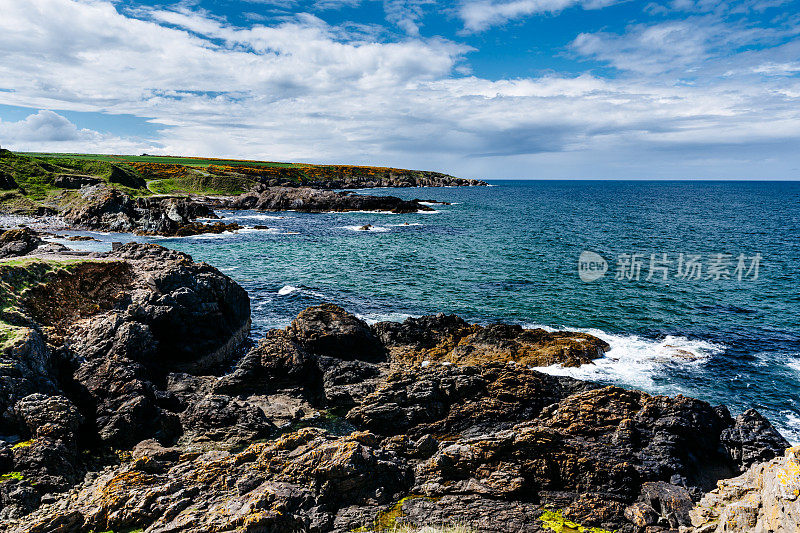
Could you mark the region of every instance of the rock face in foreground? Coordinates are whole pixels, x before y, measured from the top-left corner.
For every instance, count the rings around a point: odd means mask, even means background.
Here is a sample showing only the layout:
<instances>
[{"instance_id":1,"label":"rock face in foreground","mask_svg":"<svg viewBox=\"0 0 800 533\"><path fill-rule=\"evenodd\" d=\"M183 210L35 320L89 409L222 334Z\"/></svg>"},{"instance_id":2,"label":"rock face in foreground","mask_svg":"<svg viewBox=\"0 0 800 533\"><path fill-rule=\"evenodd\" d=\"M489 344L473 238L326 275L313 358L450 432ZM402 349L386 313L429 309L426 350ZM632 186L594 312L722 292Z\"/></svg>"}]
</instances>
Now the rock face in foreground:
<instances>
[{"instance_id":1,"label":"rock face in foreground","mask_svg":"<svg viewBox=\"0 0 800 533\"><path fill-rule=\"evenodd\" d=\"M237 224L214 223L206 224L197 222L196 218L215 218L215 214L207 205L184 198L151 198L145 197L133 199L119 190L99 185L82 188L79 192L79 199L66 207L60 214L64 221L76 228L92 230L135 233L142 235L185 236L206 233L218 233L240 229Z\"/></svg>"},{"instance_id":2,"label":"rock face in foreground","mask_svg":"<svg viewBox=\"0 0 800 533\"><path fill-rule=\"evenodd\" d=\"M253 209L261 211L284 211L291 210L304 212L355 211L388 211L396 213L411 213L421 211L432 211L430 207L423 205L416 200L408 201L392 196L377 196L356 194L323 190L307 187L266 187L259 190L241 195L232 200L227 206L233 209Z\"/></svg>"},{"instance_id":3,"label":"rock face in foreground","mask_svg":"<svg viewBox=\"0 0 800 533\"><path fill-rule=\"evenodd\" d=\"M155 246L129 244L102 260L62 261L38 261L25 265L0 265L0 326L4 335L0 358L0 523L36 509L45 494L63 492L84 477L111 448L126 449L148 436L169 440L182 432L173 399L158 387L169 372L185 369L196 371L230 360L249 332L249 300L244 290L209 265L193 263L188 255Z\"/></svg>"},{"instance_id":4,"label":"rock face in foreground","mask_svg":"<svg viewBox=\"0 0 800 533\"><path fill-rule=\"evenodd\" d=\"M543 532L570 521L602 531L658 533L689 525L689 510L718 480L738 475L755 461L779 456L788 443L755 411L733 420L725 408L688 398L658 396L543 374L528 367L538 348L548 361L572 362L586 344L602 350L603 342L590 336L549 336L535 330L481 328L445 315L370 326L335 305L307 308L286 330L273 330L229 368L214 369L203 363L211 345L200 341L207 322L181 336L186 344L155 353L147 350L166 341L166 332L149 325L173 304L180 318L193 311L213 314L239 299L213 269L199 285L178 274L170 291L148 289L87 326L77 327L84 335L63 334L73 341L63 345L69 372L51 372L55 354L29 359L27 376L43 378L27 384L26 394L10 404L2 433L33 439L16 445L0 444L0 469L9 476L0 485L0 516L7 531L31 532L144 529L148 532L267 531L307 531L311 532L390 531L402 524L416 526L457 522L481 532ZM122 293L132 295L146 264L158 279L159 264L170 263L200 278L203 270L182 254L134 246L118 255L130 267ZM470 359L457 351L459 346L481 354ZM108 444L129 453L105 454ZM217 307L202 304L216 294ZM214 335L218 343L234 335Z\"/></svg>"},{"instance_id":5,"label":"rock face in foreground","mask_svg":"<svg viewBox=\"0 0 800 533\"><path fill-rule=\"evenodd\" d=\"M800 527L800 446L786 450L785 455L767 462L754 465L742 475L735 478L718 481L716 489L707 494L690 513L692 527L683 528L681 533L719 533L737 531L757 533L789 533L798 531Z\"/></svg>"}]
</instances>

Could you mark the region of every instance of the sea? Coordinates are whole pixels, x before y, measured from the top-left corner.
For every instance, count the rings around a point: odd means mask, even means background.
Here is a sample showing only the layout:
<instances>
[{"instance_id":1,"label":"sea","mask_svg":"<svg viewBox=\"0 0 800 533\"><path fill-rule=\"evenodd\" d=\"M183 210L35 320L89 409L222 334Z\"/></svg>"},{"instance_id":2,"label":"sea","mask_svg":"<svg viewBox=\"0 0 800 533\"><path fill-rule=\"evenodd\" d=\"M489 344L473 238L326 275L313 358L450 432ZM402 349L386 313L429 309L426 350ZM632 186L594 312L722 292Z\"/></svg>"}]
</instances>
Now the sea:
<instances>
[{"instance_id":1,"label":"sea","mask_svg":"<svg viewBox=\"0 0 800 533\"><path fill-rule=\"evenodd\" d=\"M550 329L586 331L605 340L612 346L599 361L576 368L546 367L541 371L668 395L681 394L728 406L734 415L752 407L762 412L792 443L800 443L800 182L580 181L496 180L489 187L382 189L358 190L358 194L380 194L448 203L429 203L433 211L413 214L220 211L225 220L249 227L236 233L178 238L149 238L92 233L102 242L68 243L72 248L107 249L114 240L145 240L186 252L219 268L246 288L251 299L255 340L270 328L284 328L304 307L334 301L368 322L403 319L428 314L456 314L477 323L503 322Z\"/></svg>"}]
</instances>

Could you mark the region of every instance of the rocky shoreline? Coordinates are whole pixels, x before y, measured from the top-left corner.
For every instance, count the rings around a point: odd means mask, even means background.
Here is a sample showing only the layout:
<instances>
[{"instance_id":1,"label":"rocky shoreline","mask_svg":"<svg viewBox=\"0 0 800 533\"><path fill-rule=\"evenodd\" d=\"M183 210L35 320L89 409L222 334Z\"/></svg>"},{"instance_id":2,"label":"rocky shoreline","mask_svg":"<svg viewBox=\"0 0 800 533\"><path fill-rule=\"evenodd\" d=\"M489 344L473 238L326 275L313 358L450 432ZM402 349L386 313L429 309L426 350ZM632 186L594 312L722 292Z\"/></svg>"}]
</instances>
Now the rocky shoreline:
<instances>
[{"instance_id":1,"label":"rocky shoreline","mask_svg":"<svg viewBox=\"0 0 800 533\"><path fill-rule=\"evenodd\" d=\"M295 211L315 213L326 212L369 211L380 211L396 213L413 213L421 211L434 211L417 199L408 201L392 196L380 196L331 191L306 187L259 187L248 193L243 194L228 201L221 202L219 206L234 209L253 209L259 211Z\"/></svg>"},{"instance_id":2,"label":"rocky shoreline","mask_svg":"<svg viewBox=\"0 0 800 533\"><path fill-rule=\"evenodd\" d=\"M454 316L438 315L369 325L333 303L305 309L285 330L272 330L253 343L249 340L250 310L248 294L227 276L187 255L157 246L134 243L80 260L24 259L28 244L13 248L22 259L0 264L0 532L91 531L203 532L214 531L312 532L391 531L400 526L459 524L473 532L536 532L557 531L649 533L730 531L723 523L731 516L780 532L796 526L800 469L787 441L755 410L732 417L726 408L690 398L659 396L539 373L534 366L591 364L609 345L588 334L525 329L509 325L474 325ZM740 512L746 494L758 494L760 504ZM782 509L781 521L771 520L776 509Z\"/></svg>"},{"instance_id":3,"label":"rocky shoreline","mask_svg":"<svg viewBox=\"0 0 800 533\"><path fill-rule=\"evenodd\" d=\"M436 172L344 165L252 165L245 161L235 165L211 164L203 170L178 164L79 160L55 157L30 157L0 149L0 213L57 217L72 229L132 233L140 235L183 236L241 230L240 225L202 220L218 218L212 208L253 209L264 211L294 210L308 212L377 211L408 213L433 210L420 200L407 201L396 197L359 194L332 190L380 187L430 187L485 186L486 182L458 178ZM153 183L167 183L165 190L171 194L153 194L161 189L151 189Z\"/></svg>"}]
</instances>

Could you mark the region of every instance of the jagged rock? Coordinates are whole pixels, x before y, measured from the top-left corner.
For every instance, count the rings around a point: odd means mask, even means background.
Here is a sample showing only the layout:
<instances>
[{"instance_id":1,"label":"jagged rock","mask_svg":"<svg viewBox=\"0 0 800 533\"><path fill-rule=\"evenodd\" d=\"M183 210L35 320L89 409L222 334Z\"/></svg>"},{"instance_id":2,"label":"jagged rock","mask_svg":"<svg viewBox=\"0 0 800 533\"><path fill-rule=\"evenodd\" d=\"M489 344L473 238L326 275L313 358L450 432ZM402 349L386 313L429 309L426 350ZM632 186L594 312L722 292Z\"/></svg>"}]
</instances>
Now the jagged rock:
<instances>
[{"instance_id":1,"label":"jagged rock","mask_svg":"<svg viewBox=\"0 0 800 533\"><path fill-rule=\"evenodd\" d=\"M684 487L678 486L662 481L648 482L642 484L641 497L644 503L652 509L673 529L690 524L689 513L693 506L693 502L690 494Z\"/></svg>"},{"instance_id":2,"label":"jagged rock","mask_svg":"<svg viewBox=\"0 0 800 533\"><path fill-rule=\"evenodd\" d=\"M102 183L102 179L92 176L63 174L65 175L58 175L53 178L53 185L60 188L69 189L79 189L86 186L94 186Z\"/></svg>"},{"instance_id":3,"label":"jagged rock","mask_svg":"<svg viewBox=\"0 0 800 533\"><path fill-rule=\"evenodd\" d=\"M340 307L332 304L319 305L303 310L287 329L294 340L308 351L312 353L348 360L357 359L371 361L377 361L385 359L385 350L380 341L365 322L357 318Z\"/></svg>"},{"instance_id":4,"label":"jagged rock","mask_svg":"<svg viewBox=\"0 0 800 533\"><path fill-rule=\"evenodd\" d=\"M216 216L207 204L184 198L144 197L133 199L121 191L101 185L85 187L80 190L80 198L65 207L60 213L65 222L76 228L118 232L129 232L145 235L184 236L205 233L218 233L240 229L238 225L225 223L203 224L195 221L198 217L212 218Z\"/></svg>"},{"instance_id":5,"label":"jagged rock","mask_svg":"<svg viewBox=\"0 0 800 533\"><path fill-rule=\"evenodd\" d=\"M730 532L753 533L787 533L800 531L800 447L787 449L784 456L751 466L745 473L735 478L722 480L717 483L717 488L707 494L691 512L691 527L681 528L682 533L717 533Z\"/></svg>"},{"instance_id":6,"label":"jagged rock","mask_svg":"<svg viewBox=\"0 0 800 533\"><path fill-rule=\"evenodd\" d=\"M755 410L751 409L739 415L732 427L724 430L721 435L721 441L742 472L754 464L765 461L782 454L785 449L789 447L789 442L774 429L766 418Z\"/></svg>"},{"instance_id":7,"label":"jagged rock","mask_svg":"<svg viewBox=\"0 0 800 533\"><path fill-rule=\"evenodd\" d=\"M16 341L5 347L2 353L2 364L0 364L0 435L14 435L20 432L19 418L14 408L17 402L30 395L40 392L53 394L58 390L55 373L56 369L52 359L52 354L46 345L40 333L33 329L21 327L19 331L19 337Z\"/></svg>"},{"instance_id":8,"label":"jagged rock","mask_svg":"<svg viewBox=\"0 0 800 533\"><path fill-rule=\"evenodd\" d=\"M252 531L330 531L337 509L372 502L379 504L390 502L408 488L409 471L402 459L378 447L377 439L366 432L336 438L318 429L304 429L267 443L252 444L241 453L215 452L176 455L167 449L158 449L158 456L146 461L142 443L137 448L133 460L82 484L71 502L60 501L39 511L10 527L9 531L46 532L66 523L74 530L101 530L145 527L154 532L180 531L189 532L225 531L243 527ZM140 506L132 507L131 502L143 502Z\"/></svg>"},{"instance_id":9,"label":"jagged rock","mask_svg":"<svg viewBox=\"0 0 800 533\"><path fill-rule=\"evenodd\" d=\"M199 371L224 363L238 353L239 346L246 340L250 327L249 298L241 287L209 265L194 263L188 255L157 246L131 243L123 246L103 258L71 264L69 268L58 268L58 263L41 262L27 268L36 282L20 294L14 294L16 310L2 317L27 326L17 326L19 339L3 347L0 369L0 435L36 438L35 447L14 453L13 468L32 479L41 490L51 486L63 491L80 472L79 464L64 453L74 453L78 442L94 447L98 442L124 449L149 436L170 442L183 433L178 412L186 407L160 386L169 371L184 369ZM243 433L263 435L256 418L245 422ZM19 277L21 267L2 268L2 276ZM65 470L64 463L75 466L75 472Z\"/></svg>"},{"instance_id":10,"label":"jagged rock","mask_svg":"<svg viewBox=\"0 0 800 533\"><path fill-rule=\"evenodd\" d=\"M0 233L0 258L23 256L35 251L38 247L44 244L44 241L32 230L28 228L22 228L20 229L11 229Z\"/></svg>"},{"instance_id":11,"label":"jagged rock","mask_svg":"<svg viewBox=\"0 0 800 533\"><path fill-rule=\"evenodd\" d=\"M421 211L431 211L432 209L415 201L408 201L392 196L375 196L316 189L308 187L266 187L240 195L232 200L227 206L233 209L253 209L261 211L284 211L291 210L305 212L351 211L390 211L396 213L411 213Z\"/></svg>"},{"instance_id":12,"label":"jagged rock","mask_svg":"<svg viewBox=\"0 0 800 533\"><path fill-rule=\"evenodd\" d=\"M99 358L86 361L75 371L74 380L78 384L81 398L84 404L84 409L92 414L96 428L98 440L124 449L131 446L143 438L157 438L168 441L180 434L180 427L177 416L159 406L157 389L148 378L149 374L144 366L123 357L114 358Z\"/></svg>"},{"instance_id":13,"label":"jagged rock","mask_svg":"<svg viewBox=\"0 0 800 533\"><path fill-rule=\"evenodd\" d=\"M567 333L557 334L502 325L476 326L450 315L370 325L331 304L306 309L286 330L273 330L244 355L237 351L249 329L249 299L238 285L207 265L193 263L189 256L156 246L128 244L102 258L67 269L42 270L40 283L22 292L16 311L4 311L25 334L3 349L3 360L19 359L0 369L0 448L0 473L17 472L0 483L0 531L30 532L146 529L150 532L269 531L349 532L358 529L384 531L400 525L460 522L479 532L544 532L557 521L624 533L665 532L686 524L690 507L721 478L736 476L755 458L771 459L784 441L761 415L748 411L734 420L726 409L688 398L657 396L540 373L528 365L586 362L606 348L598 338ZM793 473L796 463L774 463L780 472ZM104 453L109 447L122 452L119 456Z\"/></svg>"},{"instance_id":14,"label":"jagged rock","mask_svg":"<svg viewBox=\"0 0 800 533\"><path fill-rule=\"evenodd\" d=\"M193 402L180 416L184 434L188 434L193 441L199 438L204 440L238 442L251 442L257 439L265 438L274 432L276 428L265 416L263 412L255 406L224 395L210 395Z\"/></svg>"},{"instance_id":15,"label":"jagged rock","mask_svg":"<svg viewBox=\"0 0 800 533\"><path fill-rule=\"evenodd\" d=\"M602 356L609 346L606 342L589 334L573 332L549 332L542 329L529 330L516 325L497 324L482 326L467 323L457 316L436 315L407 319L404 323L386 322L376 324L373 329L387 348L393 360L411 363L434 362L448 362L459 365L476 364L491 361L514 361L527 366L549 366L556 363L565 366L580 366Z\"/></svg>"},{"instance_id":16,"label":"jagged rock","mask_svg":"<svg viewBox=\"0 0 800 533\"><path fill-rule=\"evenodd\" d=\"M355 425L385 436L404 434L414 437L427 434L442 435L472 435L507 429L520 422L535 417L543 408L556 402L577 391L589 389L597 386L568 378L549 376L517 365L495 363L473 367L460 367L440 365L423 368L401 368L389 374L376 390L361 400L360 404L348 413L347 419Z\"/></svg>"},{"instance_id":17,"label":"jagged rock","mask_svg":"<svg viewBox=\"0 0 800 533\"><path fill-rule=\"evenodd\" d=\"M108 254L108 259L122 260L131 266L134 275L121 326L130 323L134 329L110 328L114 335L104 334L102 338L111 339L118 344L140 346L133 353L146 353L151 345L157 346L156 358L160 365L192 369L203 369L229 360L249 334L250 322L250 302L246 291L229 278L205 263L193 263L191 256L155 245L129 243ZM92 335L90 339L83 339L82 346L86 349L99 345L99 335Z\"/></svg>"},{"instance_id":18,"label":"jagged rock","mask_svg":"<svg viewBox=\"0 0 800 533\"><path fill-rule=\"evenodd\" d=\"M64 396L59 395L49 396L40 393L36 393L25 397L14 405L14 409L17 415L28 430L28 435L35 439L42 438L49 438L61 441L70 446L76 446L76 439L81 421L81 416L72 402Z\"/></svg>"}]
</instances>

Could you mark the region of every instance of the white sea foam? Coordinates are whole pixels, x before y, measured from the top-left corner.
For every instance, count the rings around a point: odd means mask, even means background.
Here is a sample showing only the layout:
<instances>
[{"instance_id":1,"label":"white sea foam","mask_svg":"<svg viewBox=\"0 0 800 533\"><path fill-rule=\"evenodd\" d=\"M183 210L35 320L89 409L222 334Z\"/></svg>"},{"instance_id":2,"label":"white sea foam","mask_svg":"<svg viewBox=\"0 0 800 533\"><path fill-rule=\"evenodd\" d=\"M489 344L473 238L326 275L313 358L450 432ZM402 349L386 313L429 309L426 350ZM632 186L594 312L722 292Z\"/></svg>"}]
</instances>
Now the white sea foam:
<instances>
[{"instance_id":1,"label":"white sea foam","mask_svg":"<svg viewBox=\"0 0 800 533\"><path fill-rule=\"evenodd\" d=\"M295 286L287 284L280 288L277 293L278 296L287 296L293 294L303 294L323 299L326 298L324 294L302 286Z\"/></svg>"},{"instance_id":2,"label":"white sea foam","mask_svg":"<svg viewBox=\"0 0 800 533\"><path fill-rule=\"evenodd\" d=\"M372 211L368 210L354 210L352 211L327 211L321 212L327 214L368 214L391 215L396 215L401 214L392 211L382 210L376 210Z\"/></svg>"},{"instance_id":3,"label":"white sea foam","mask_svg":"<svg viewBox=\"0 0 800 533\"><path fill-rule=\"evenodd\" d=\"M369 232L387 232L391 230L387 227L377 226L372 226L368 229L362 229L363 225L361 226L344 226L344 228L352 231Z\"/></svg>"},{"instance_id":4,"label":"white sea foam","mask_svg":"<svg viewBox=\"0 0 800 533\"><path fill-rule=\"evenodd\" d=\"M800 445L800 416L798 413L786 410L780 413L782 419L776 423L778 429L781 434L794 446Z\"/></svg>"},{"instance_id":5,"label":"white sea foam","mask_svg":"<svg viewBox=\"0 0 800 533\"><path fill-rule=\"evenodd\" d=\"M236 219L255 220L279 220L289 218L284 216L271 215L259 214L254 214L250 215L239 215L231 217L225 217L228 218Z\"/></svg>"},{"instance_id":6,"label":"white sea foam","mask_svg":"<svg viewBox=\"0 0 800 533\"><path fill-rule=\"evenodd\" d=\"M786 365L793 370L798 373L800 373L800 358L794 357L793 357L787 361Z\"/></svg>"},{"instance_id":7,"label":"white sea foam","mask_svg":"<svg viewBox=\"0 0 800 533\"><path fill-rule=\"evenodd\" d=\"M241 228L237 231L240 233L247 233L266 232L270 232L274 233L279 231L279 228L258 228L250 227L248 228Z\"/></svg>"},{"instance_id":8,"label":"white sea foam","mask_svg":"<svg viewBox=\"0 0 800 533\"><path fill-rule=\"evenodd\" d=\"M387 226L394 227L413 226L423 226L423 224L419 223L400 223L396 224L390 224Z\"/></svg>"},{"instance_id":9,"label":"white sea foam","mask_svg":"<svg viewBox=\"0 0 800 533\"><path fill-rule=\"evenodd\" d=\"M181 239L179 238L200 239L220 239L232 237L237 235L237 231L226 231L219 233L209 233L194 235L186 237L159 237L162 238L167 238L169 239L174 238Z\"/></svg>"},{"instance_id":10,"label":"white sea foam","mask_svg":"<svg viewBox=\"0 0 800 533\"><path fill-rule=\"evenodd\" d=\"M299 288L291 285L286 285L279 289L279 290L277 294L280 296L284 296L290 294L291 294L300 290Z\"/></svg>"},{"instance_id":11,"label":"white sea foam","mask_svg":"<svg viewBox=\"0 0 800 533\"><path fill-rule=\"evenodd\" d=\"M356 316L369 324L373 324L379 322L389 321L394 322L402 322L409 318L416 316L414 315L404 313L394 312L392 313L374 313L356 314Z\"/></svg>"},{"instance_id":12,"label":"white sea foam","mask_svg":"<svg viewBox=\"0 0 800 533\"><path fill-rule=\"evenodd\" d=\"M689 368L703 365L709 358L724 351L724 346L705 341L670 335L659 340L649 339L633 335L613 335L597 329L580 329L607 342L611 348L600 358L591 363L575 368L566 368L559 365L538 368L537 370L554 375L570 376L578 379L609 382L655 391L672 393L689 392L676 389L673 384L671 390L655 383L654 378L662 375L664 366L681 366ZM544 328L552 331L554 328Z\"/></svg>"}]
</instances>

